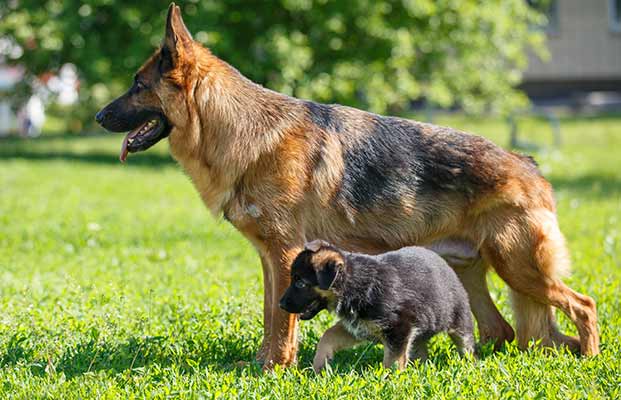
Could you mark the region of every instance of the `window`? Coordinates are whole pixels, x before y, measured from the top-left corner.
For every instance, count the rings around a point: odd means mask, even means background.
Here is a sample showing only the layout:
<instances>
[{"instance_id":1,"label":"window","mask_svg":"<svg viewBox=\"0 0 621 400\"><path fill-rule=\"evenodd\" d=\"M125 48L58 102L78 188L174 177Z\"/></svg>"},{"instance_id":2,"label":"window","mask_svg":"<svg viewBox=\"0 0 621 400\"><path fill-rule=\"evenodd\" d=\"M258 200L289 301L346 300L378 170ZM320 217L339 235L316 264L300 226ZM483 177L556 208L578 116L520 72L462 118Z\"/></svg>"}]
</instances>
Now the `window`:
<instances>
[{"instance_id":1,"label":"window","mask_svg":"<svg viewBox=\"0 0 621 400\"><path fill-rule=\"evenodd\" d=\"M609 0L609 24L611 31L616 32L621 32L621 0Z\"/></svg>"},{"instance_id":2,"label":"window","mask_svg":"<svg viewBox=\"0 0 621 400\"><path fill-rule=\"evenodd\" d=\"M559 24L558 1L556 0L526 0L527 4L531 7L545 15L547 19L547 24L539 29L545 29L546 32L551 33L559 33Z\"/></svg>"}]
</instances>

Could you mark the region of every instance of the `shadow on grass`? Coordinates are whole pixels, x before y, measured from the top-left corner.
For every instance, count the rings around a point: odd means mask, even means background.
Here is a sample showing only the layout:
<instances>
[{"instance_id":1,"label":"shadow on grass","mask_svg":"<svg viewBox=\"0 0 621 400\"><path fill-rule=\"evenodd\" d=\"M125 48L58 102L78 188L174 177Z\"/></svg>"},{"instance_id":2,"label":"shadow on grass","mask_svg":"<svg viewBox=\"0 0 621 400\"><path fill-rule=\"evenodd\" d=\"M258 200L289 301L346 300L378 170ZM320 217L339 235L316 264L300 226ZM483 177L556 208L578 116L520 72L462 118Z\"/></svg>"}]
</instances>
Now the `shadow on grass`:
<instances>
[{"instance_id":1,"label":"shadow on grass","mask_svg":"<svg viewBox=\"0 0 621 400\"><path fill-rule=\"evenodd\" d=\"M16 137L0 138L0 160L6 160L19 159L38 162L42 161L59 160L82 162L111 165L116 165L120 164L117 153L98 150L93 146L93 150L77 151L70 148L72 142L87 142L93 139L109 138L110 134L77 135L73 134L55 134L53 135L46 135L33 139L28 139ZM156 152L146 152L138 155L130 156L128 161L132 166L149 167L156 167L174 165L174 161L169 154L163 154ZM45 144L50 142L59 143L67 143L68 150L45 149ZM119 149L121 139L119 136Z\"/></svg>"},{"instance_id":2,"label":"shadow on grass","mask_svg":"<svg viewBox=\"0 0 621 400\"><path fill-rule=\"evenodd\" d=\"M109 153L99 152L88 152L84 153L68 152L43 152L23 150L19 150L11 153L0 150L0 160L21 159L25 159L31 161L40 161L61 160L102 164L111 165L121 165L118 156ZM133 166L150 167L171 166L176 164L174 160L168 155L152 154L143 154L133 157L127 162Z\"/></svg>"},{"instance_id":3,"label":"shadow on grass","mask_svg":"<svg viewBox=\"0 0 621 400\"><path fill-rule=\"evenodd\" d=\"M106 138L116 134L104 132L98 132L96 133L87 133L83 134L67 133L57 133L43 134L37 137L31 138L16 136L8 136L0 137L0 143L14 145L26 145L30 144L43 143L60 140L69 141L75 141L80 140L80 141L92 139Z\"/></svg>"},{"instance_id":4,"label":"shadow on grass","mask_svg":"<svg viewBox=\"0 0 621 400\"><path fill-rule=\"evenodd\" d=\"M222 371L244 372L257 375L261 374L262 366L254 360L260 341L257 337L252 339L242 337L224 336L209 340L188 338L175 338L168 336L149 336L145 337L133 336L123 342L103 341L92 339L69 346L58 356L52 356L49 360L37 355L33 347L37 339L23 334L18 334L10 338L4 353L0 354L0 368L18 365L26 365L35 376L45 376L53 370L55 374L62 373L69 380L89 373L102 371L114 374L133 373L150 366L157 366L161 369L171 367L184 374L196 373L197 369L207 368ZM300 345L300 368L310 367L315 349L315 342Z\"/></svg>"},{"instance_id":5,"label":"shadow on grass","mask_svg":"<svg viewBox=\"0 0 621 400\"><path fill-rule=\"evenodd\" d=\"M169 336L139 337L134 335L123 342L103 342L93 339L67 347L61 355L47 360L36 356L32 346L36 339L22 335L15 335L9 341L6 352L0 355L0 368L13 365L27 365L35 376L44 376L51 373L62 373L69 380L89 373L104 372L115 374L125 374L138 373L148 366L156 366L160 369L172 367L181 374L193 374L204 368L221 371L259 376L262 372L262 367L255 359L255 354L258 349L259 338L252 339L227 335L210 340L187 338L176 339ZM354 372L361 374L380 365L383 358L383 347L372 344L362 344L354 348L338 352L330 365L333 374L347 374ZM438 370L448 366L457 355L457 350L451 345L431 345L430 356L425 364L411 366L408 368L422 368L429 364ZM311 366L315 351L316 341L308 340L301 343L298 354L299 360L297 367L314 376ZM480 361L496 354L511 352L504 347L494 352L490 345L485 351L479 352L477 357Z\"/></svg>"},{"instance_id":6,"label":"shadow on grass","mask_svg":"<svg viewBox=\"0 0 621 400\"><path fill-rule=\"evenodd\" d=\"M90 372L107 371L115 374L139 370L150 365L156 365L162 368L174 366L182 373L191 373L198 367L208 367L223 370L234 370L239 361L252 364L255 349L246 342L225 337L216 341L198 342L188 339L179 341L163 336L153 337L131 337L124 342L105 342L90 340L66 348L62 354L49 360L36 358L33 351L23 338L11 339L5 353L0 355L0 368L9 365L27 364L34 375L43 376L49 373L50 363L56 373L63 373L68 380Z\"/></svg>"},{"instance_id":7,"label":"shadow on grass","mask_svg":"<svg viewBox=\"0 0 621 400\"><path fill-rule=\"evenodd\" d=\"M255 360L255 354L258 349L259 340L248 341L242 338L224 337L208 341L195 341L190 338L177 340L165 336L145 337L131 337L123 342L102 342L93 339L67 347L60 356L53 357L49 360L36 356L32 346L34 338L21 335L16 335L10 339L4 354L0 354L0 367L19 365L27 365L34 376L45 376L51 373L62 373L68 380L90 373L94 373L102 371L114 374L134 373L150 366L157 366L162 369L172 367L184 374L194 374L197 369L208 368L221 371L244 373L260 375L263 367ZM344 351L337 354L334 364L335 370L345 373L355 370L360 372L382 361L382 350L377 346L372 346L353 366L351 360L357 358L357 352L364 351L366 346L361 346L357 349ZM311 366L315 350L315 342L308 342L300 345L298 369L306 369L312 374Z\"/></svg>"}]
</instances>

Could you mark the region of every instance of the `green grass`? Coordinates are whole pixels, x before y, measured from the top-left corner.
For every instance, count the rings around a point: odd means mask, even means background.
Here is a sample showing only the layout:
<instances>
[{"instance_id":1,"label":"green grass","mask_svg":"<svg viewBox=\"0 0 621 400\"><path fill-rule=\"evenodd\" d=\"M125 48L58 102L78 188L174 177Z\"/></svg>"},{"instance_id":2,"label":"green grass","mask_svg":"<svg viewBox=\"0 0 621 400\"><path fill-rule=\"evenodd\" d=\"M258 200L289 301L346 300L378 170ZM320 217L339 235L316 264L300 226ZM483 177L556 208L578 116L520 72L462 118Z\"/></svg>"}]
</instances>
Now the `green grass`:
<instances>
[{"instance_id":1,"label":"green grass","mask_svg":"<svg viewBox=\"0 0 621 400\"><path fill-rule=\"evenodd\" d=\"M32 141L9 139L0 142L0 398L198 398L417 398L621 398L620 252L621 248L621 117L562 120L564 147L559 150L542 150L534 155L556 189L561 226L568 239L574 262L574 274L567 280L572 287L593 296L598 304L603 354L593 359L582 359L563 351L548 353L535 349L520 353L512 344L475 362L458 358L445 336L434 339L429 364L411 366L404 372L387 372L380 367L382 348L364 346L339 354L331 372L317 377L309 368L318 338L334 319L323 312L315 321L302 323L299 367L263 374L258 365L238 366L237 361L252 361L261 339L262 282L258 258L246 240L225 222L213 219L202 205L191 184L167 154L165 143L146 153L130 156L127 166L117 163L120 136L77 137L69 135L48 135ZM496 120L476 120L459 117L441 117L436 121L483 134L502 144L507 143L505 124ZM549 128L539 120L523 121L524 136L538 143L549 141ZM512 319L506 290L496 276L490 276L494 297L504 315ZM576 332L563 315L559 321L564 330Z\"/></svg>"}]
</instances>

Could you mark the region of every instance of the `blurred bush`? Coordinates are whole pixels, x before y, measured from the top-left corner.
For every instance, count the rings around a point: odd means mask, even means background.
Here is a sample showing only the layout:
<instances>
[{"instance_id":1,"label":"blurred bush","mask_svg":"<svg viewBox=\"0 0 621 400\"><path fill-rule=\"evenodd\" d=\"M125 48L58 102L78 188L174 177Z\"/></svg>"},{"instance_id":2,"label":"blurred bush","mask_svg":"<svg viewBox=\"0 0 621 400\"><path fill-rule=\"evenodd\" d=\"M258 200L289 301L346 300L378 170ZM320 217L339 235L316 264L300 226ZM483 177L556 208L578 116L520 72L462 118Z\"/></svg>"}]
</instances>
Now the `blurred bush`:
<instances>
[{"instance_id":1,"label":"blurred bush","mask_svg":"<svg viewBox=\"0 0 621 400\"><path fill-rule=\"evenodd\" d=\"M514 88L527 64L527 49L544 54L544 34L533 27L542 24L543 17L523 0L413 0L391 1L266 0L262 1L222 0L180 1L186 23L196 39L256 82L285 93L324 102L337 102L370 109L377 112L397 112L414 100L424 98L433 105L443 107L459 106L470 112L494 111L501 112L525 105L528 100ZM65 63L73 63L78 67L80 78L80 118L90 118L93 110L121 93L132 79L132 74L160 42L163 35L167 2L116 0L7 0L0 2L0 37L14 45L6 61L25 66L29 75L37 75L56 70Z\"/></svg>"}]
</instances>

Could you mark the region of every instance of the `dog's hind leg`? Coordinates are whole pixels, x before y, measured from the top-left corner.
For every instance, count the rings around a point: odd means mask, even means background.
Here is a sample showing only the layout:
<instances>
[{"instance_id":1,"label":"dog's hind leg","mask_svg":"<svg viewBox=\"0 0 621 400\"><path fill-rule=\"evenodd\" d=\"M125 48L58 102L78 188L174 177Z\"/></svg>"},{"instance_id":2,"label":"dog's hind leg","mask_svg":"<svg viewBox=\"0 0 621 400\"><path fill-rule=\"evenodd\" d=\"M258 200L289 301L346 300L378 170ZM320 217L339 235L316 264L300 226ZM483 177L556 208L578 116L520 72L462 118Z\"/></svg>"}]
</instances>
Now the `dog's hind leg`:
<instances>
[{"instance_id":1,"label":"dog's hind leg","mask_svg":"<svg viewBox=\"0 0 621 400\"><path fill-rule=\"evenodd\" d=\"M498 273L517 294L512 296L518 324L517 337L521 346L525 346L531 338L543 340L544 344L568 344L573 347L576 343L572 338L559 333L554 322L551 306L561 309L572 321L576 326L580 337L580 350L583 355L594 355L599 353L599 341L597 326L596 306L592 298L573 291L562 282L559 275L568 268L569 261L563 237L559 229L554 213L546 209L526 210L514 208L508 208L504 210L495 210L494 215L487 218L482 229L487 233L482 248L482 254L494 267Z\"/></svg>"},{"instance_id":2,"label":"dog's hind leg","mask_svg":"<svg viewBox=\"0 0 621 400\"><path fill-rule=\"evenodd\" d=\"M468 294L471 309L478 323L479 335L481 343L493 341L495 345L495 348L499 348L504 342L511 342L514 338L514 332L512 328L509 324L503 317L491 299L486 279L487 267L484 260L480 258L467 266L459 266L453 267Z\"/></svg>"},{"instance_id":3,"label":"dog's hind leg","mask_svg":"<svg viewBox=\"0 0 621 400\"><path fill-rule=\"evenodd\" d=\"M553 307L534 300L529 296L524 295L514 290L511 290L511 295L516 323L516 327L519 333L518 338L518 346L523 349L527 347L530 340L541 340L541 344L550 346L554 345L563 344L572 350L576 352L580 350L580 343L578 339L574 337L565 335L558 331L555 320Z\"/></svg>"}]
</instances>

